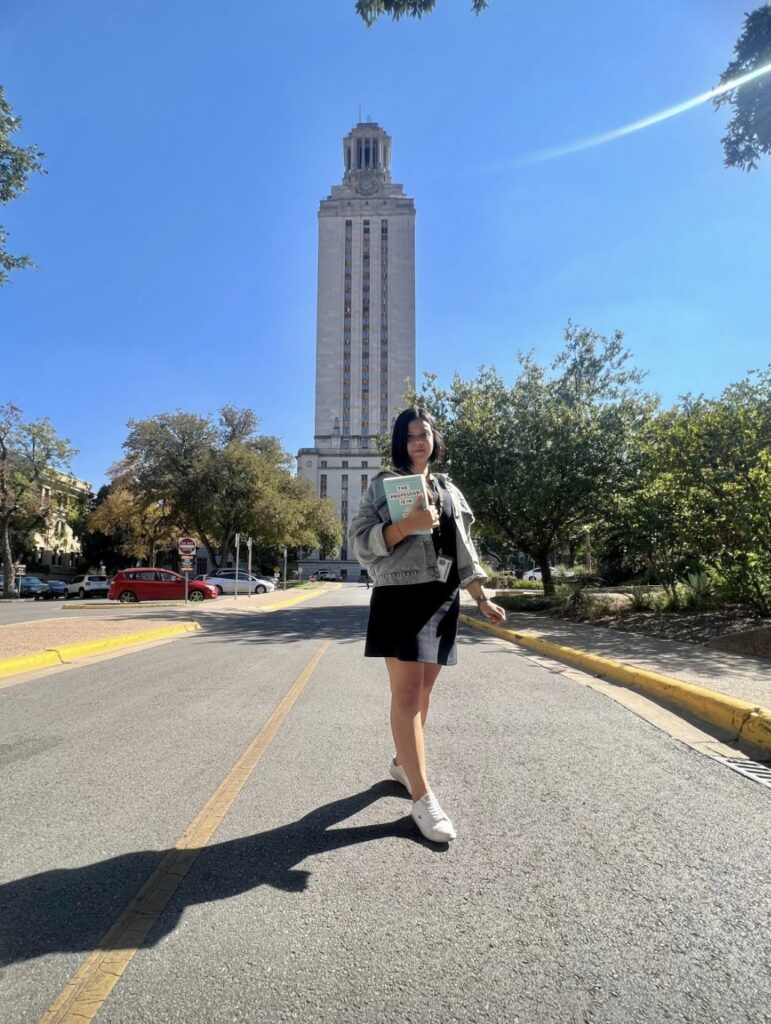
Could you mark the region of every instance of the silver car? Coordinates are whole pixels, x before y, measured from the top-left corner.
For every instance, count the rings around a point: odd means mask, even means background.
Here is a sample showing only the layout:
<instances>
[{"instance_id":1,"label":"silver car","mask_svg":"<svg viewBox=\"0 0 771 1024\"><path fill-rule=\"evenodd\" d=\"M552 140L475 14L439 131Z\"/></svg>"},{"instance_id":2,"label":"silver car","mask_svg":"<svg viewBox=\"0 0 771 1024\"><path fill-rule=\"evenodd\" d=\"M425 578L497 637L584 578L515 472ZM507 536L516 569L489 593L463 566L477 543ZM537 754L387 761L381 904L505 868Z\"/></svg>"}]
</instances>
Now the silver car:
<instances>
[{"instance_id":1,"label":"silver car","mask_svg":"<svg viewBox=\"0 0 771 1024\"><path fill-rule=\"evenodd\" d=\"M235 569L222 569L206 576L205 581L216 588L220 594L236 594L236 581L239 594L262 594L270 592L276 588L274 582L249 573L245 570L239 570L237 574Z\"/></svg>"}]
</instances>

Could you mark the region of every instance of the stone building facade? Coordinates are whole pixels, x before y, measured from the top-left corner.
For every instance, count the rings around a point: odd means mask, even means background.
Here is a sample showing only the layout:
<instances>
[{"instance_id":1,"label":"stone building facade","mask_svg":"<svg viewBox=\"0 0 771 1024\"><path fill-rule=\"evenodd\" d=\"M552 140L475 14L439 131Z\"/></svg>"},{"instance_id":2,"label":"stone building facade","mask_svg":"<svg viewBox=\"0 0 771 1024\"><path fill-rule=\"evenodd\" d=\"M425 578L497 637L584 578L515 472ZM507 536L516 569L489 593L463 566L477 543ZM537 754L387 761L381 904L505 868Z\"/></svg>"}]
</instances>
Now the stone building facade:
<instances>
[{"instance_id":1,"label":"stone building facade","mask_svg":"<svg viewBox=\"0 0 771 1024\"><path fill-rule=\"evenodd\" d=\"M395 412L403 406L405 390L415 382L415 205L390 178L391 138L376 122L359 123L343 141L344 178L321 203L318 215L319 225L314 446L298 452L298 474L310 480L319 494L335 501L345 533L359 506L361 495L381 466L375 439L391 428ZM316 557L302 562L303 575L323 568L348 579L360 579L360 567L349 555L345 536L339 558L333 560Z\"/></svg>"},{"instance_id":2,"label":"stone building facade","mask_svg":"<svg viewBox=\"0 0 771 1024\"><path fill-rule=\"evenodd\" d=\"M81 559L81 540L74 535L71 523L72 517L85 506L93 495L90 484L70 474L51 471L42 485L43 505L49 509L47 527L33 535L34 554L41 572L65 577L76 573Z\"/></svg>"}]
</instances>

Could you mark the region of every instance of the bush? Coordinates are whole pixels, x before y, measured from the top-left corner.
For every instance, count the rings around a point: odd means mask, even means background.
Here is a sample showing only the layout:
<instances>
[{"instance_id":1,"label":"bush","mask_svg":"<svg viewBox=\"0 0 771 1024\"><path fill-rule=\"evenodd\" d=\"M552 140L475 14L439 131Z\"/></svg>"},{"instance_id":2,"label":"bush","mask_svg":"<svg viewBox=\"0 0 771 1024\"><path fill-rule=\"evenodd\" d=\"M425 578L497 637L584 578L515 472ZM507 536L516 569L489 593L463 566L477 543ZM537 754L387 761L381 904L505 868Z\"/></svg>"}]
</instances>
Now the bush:
<instances>
[{"instance_id":1,"label":"bush","mask_svg":"<svg viewBox=\"0 0 771 1024\"><path fill-rule=\"evenodd\" d=\"M533 595L523 592L514 592L495 596L496 603L509 611L522 612L531 612L551 610L560 607L560 599L556 597L540 595Z\"/></svg>"},{"instance_id":2,"label":"bush","mask_svg":"<svg viewBox=\"0 0 771 1024\"><path fill-rule=\"evenodd\" d=\"M515 575L504 573L491 573L485 585L498 590L538 590L542 589L542 583L534 581L532 582L517 578Z\"/></svg>"},{"instance_id":3,"label":"bush","mask_svg":"<svg viewBox=\"0 0 771 1024\"><path fill-rule=\"evenodd\" d=\"M712 580L707 572L688 573L687 580L681 584L682 590L681 600L683 607L697 609L706 607L711 603L713 592Z\"/></svg>"},{"instance_id":4,"label":"bush","mask_svg":"<svg viewBox=\"0 0 771 1024\"><path fill-rule=\"evenodd\" d=\"M649 585L633 585L630 592L631 601L630 610L637 612L656 610L660 604L660 594L651 591Z\"/></svg>"}]
</instances>

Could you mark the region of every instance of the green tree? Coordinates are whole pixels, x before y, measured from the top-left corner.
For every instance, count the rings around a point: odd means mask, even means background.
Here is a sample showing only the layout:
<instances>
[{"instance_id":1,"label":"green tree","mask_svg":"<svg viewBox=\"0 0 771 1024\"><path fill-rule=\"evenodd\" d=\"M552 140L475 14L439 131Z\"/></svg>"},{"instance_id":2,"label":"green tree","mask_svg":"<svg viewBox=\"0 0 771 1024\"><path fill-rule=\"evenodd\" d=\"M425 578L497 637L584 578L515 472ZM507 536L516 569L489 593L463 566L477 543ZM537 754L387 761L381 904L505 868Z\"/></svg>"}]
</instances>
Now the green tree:
<instances>
[{"instance_id":1,"label":"green tree","mask_svg":"<svg viewBox=\"0 0 771 1024\"><path fill-rule=\"evenodd\" d=\"M405 16L419 18L432 12L436 5L436 0L357 0L356 7L357 12L369 27L382 15L387 15L397 20ZM478 14L488 6L487 0L472 0L471 7L474 12Z\"/></svg>"},{"instance_id":2,"label":"green tree","mask_svg":"<svg viewBox=\"0 0 771 1024\"><path fill-rule=\"evenodd\" d=\"M180 412L129 423L130 432L124 445L127 467L133 476L133 489L147 502L166 502L169 516L180 528L195 534L216 566L227 561L237 532L251 536L259 547L316 546L326 544L330 506L291 477L291 458L276 438L257 434L258 419L252 411L227 406L220 411L218 420Z\"/></svg>"},{"instance_id":3,"label":"green tree","mask_svg":"<svg viewBox=\"0 0 771 1024\"><path fill-rule=\"evenodd\" d=\"M59 438L48 419L25 423L21 410L15 404L0 405L0 550L4 580L4 596L11 596L14 586L13 556L12 541L16 532L24 536L32 527L45 523L50 507L50 499L43 488L54 472L65 470L75 453L66 439Z\"/></svg>"},{"instance_id":4,"label":"green tree","mask_svg":"<svg viewBox=\"0 0 771 1024\"><path fill-rule=\"evenodd\" d=\"M125 553L124 546L125 534L121 524L117 524L109 533L103 532L93 526L93 515L107 500L113 489L110 483L101 486L80 511L77 519L73 525L73 533L79 538L81 546L81 560L85 568L95 571L103 564L109 573L131 564L131 557Z\"/></svg>"},{"instance_id":5,"label":"green tree","mask_svg":"<svg viewBox=\"0 0 771 1024\"><path fill-rule=\"evenodd\" d=\"M614 495L611 536L632 557L641 558L677 604L679 582L685 573L709 568L727 596L751 604L763 614L771 614L771 366L727 387L718 399L684 396L673 408L654 417L639 433L631 461L634 469L625 487Z\"/></svg>"},{"instance_id":6,"label":"green tree","mask_svg":"<svg viewBox=\"0 0 771 1024\"><path fill-rule=\"evenodd\" d=\"M729 596L751 604L764 615L771 615L771 368L770 364L767 370L750 373L742 381L728 386L718 399L684 398L674 425L672 475L683 496L680 500L690 532L691 547L698 550L701 560L712 569Z\"/></svg>"},{"instance_id":7,"label":"green tree","mask_svg":"<svg viewBox=\"0 0 771 1024\"><path fill-rule=\"evenodd\" d=\"M688 481L680 471L682 435L682 411L674 408L651 418L636 435L634 450L630 454L630 473L625 486L610 496L610 506L603 538L605 547L612 546L623 554L626 563L645 567L650 577L662 584L675 608L678 602L678 584L691 553L703 513Z\"/></svg>"},{"instance_id":8,"label":"green tree","mask_svg":"<svg viewBox=\"0 0 771 1024\"><path fill-rule=\"evenodd\" d=\"M538 365L530 354L519 356L519 374L511 387L493 370L482 368L476 378L466 382L456 374L448 391L440 389L430 375L417 399L435 413L447 436L448 468L468 498L486 536L505 548L524 551L540 565L545 593L555 592L549 561L557 538L572 536L603 516L610 494L623 486L630 472L628 453L630 439L654 408L654 400L640 390L641 372L628 366L630 355L623 347L620 332L609 339L569 323L562 352L548 368Z\"/></svg>"},{"instance_id":9,"label":"green tree","mask_svg":"<svg viewBox=\"0 0 771 1024\"><path fill-rule=\"evenodd\" d=\"M91 531L111 538L120 553L133 561L155 566L160 553L175 549L181 531L172 514L168 500L151 498L138 487L129 469L121 462L112 469L112 482L105 497L94 510L88 520L88 526Z\"/></svg>"},{"instance_id":10,"label":"green tree","mask_svg":"<svg viewBox=\"0 0 771 1024\"><path fill-rule=\"evenodd\" d=\"M759 158L771 150L771 75L763 74L755 79L725 93L714 100L715 108L729 104L733 112L726 134L722 140L725 164L749 171L757 168ZM742 32L734 47L734 58L721 75L720 84L724 85L743 75L757 70L771 63L771 5L767 4L746 15Z\"/></svg>"},{"instance_id":11,"label":"green tree","mask_svg":"<svg viewBox=\"0 0 771 1024\"><path fill-rule=\"evenodd\" d=\"M4 205L16 198L27 189L27 181L32 173L45 173L42 164L44 155L36 145L21 147L14 145L9 137L21 129L21 119L13 114L12 106L7 101L2 85L0 88L0 203ZM10 272L32 266L32 261L28 255L14 256L6 250L6 233L0 225L0 286L7 283Z\"/></svg>"}]
</instances>

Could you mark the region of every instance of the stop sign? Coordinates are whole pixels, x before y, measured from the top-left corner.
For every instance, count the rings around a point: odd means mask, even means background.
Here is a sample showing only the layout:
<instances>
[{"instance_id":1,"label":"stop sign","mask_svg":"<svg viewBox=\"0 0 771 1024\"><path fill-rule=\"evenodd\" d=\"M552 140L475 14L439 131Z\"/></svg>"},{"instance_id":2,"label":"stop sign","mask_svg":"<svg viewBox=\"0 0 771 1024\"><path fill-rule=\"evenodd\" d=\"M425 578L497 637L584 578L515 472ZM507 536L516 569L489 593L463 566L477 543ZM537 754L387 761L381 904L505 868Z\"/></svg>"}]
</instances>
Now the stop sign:
<instances>
[{"instance_id":1,"label":"stop sign","mask_svg":"<svg viewBox=\"0 0 771 1024\"><path fill-rule=\"evenodd\" d=\"M190 558L194 556L197 550L197 543L194 538L186 537L179 538L178 549L180 556L186 557Z\"/></svg>"}]
</instances>

